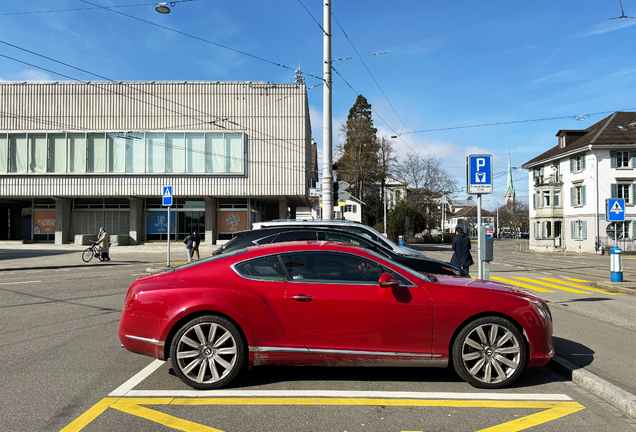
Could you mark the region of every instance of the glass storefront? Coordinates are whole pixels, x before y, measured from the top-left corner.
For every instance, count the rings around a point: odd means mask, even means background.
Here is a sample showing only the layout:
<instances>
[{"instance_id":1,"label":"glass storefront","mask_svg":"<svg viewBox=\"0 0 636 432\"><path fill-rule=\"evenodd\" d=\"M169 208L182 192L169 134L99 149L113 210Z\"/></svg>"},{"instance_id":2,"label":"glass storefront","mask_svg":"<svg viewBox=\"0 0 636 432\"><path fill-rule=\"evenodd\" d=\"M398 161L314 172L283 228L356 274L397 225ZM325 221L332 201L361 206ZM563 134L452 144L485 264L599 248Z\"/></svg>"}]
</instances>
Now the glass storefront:
<instances>
[{"instance_id":1,"label":"glass storefront","mask_svg":"<svg viewBox=\"0 0 636 432\"><path fill-rule=\"evenodd\" d=\"M205 201L201 199L175 198L173 205L170 210L170 223L171 241L175 241L175 233L176 235L176 241L181 241L192 232L197 231L204 242L205 238ZM167 217L167 209L162 206L162 199L146 199L145 211L146 219L146 241L167 241L168 224Z\"/></svg>"}]
</instances>

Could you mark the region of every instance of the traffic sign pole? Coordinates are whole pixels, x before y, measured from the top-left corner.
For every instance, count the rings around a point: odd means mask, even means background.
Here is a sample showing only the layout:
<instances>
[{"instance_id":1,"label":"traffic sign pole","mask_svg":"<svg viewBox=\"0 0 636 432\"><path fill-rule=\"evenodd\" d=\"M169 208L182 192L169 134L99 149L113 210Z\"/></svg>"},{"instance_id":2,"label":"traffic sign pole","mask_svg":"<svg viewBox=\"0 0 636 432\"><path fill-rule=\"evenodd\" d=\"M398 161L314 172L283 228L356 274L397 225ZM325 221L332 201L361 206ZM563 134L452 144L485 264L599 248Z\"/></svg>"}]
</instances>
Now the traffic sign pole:
<instances>
[{"instance_id":1,"label":"traffic sign pole","mask_svg":"<svg viewBox=\"0 0 636 432\"><path fill-rule=\"evenodd\" d=\"M173 193L172 186L164 186L162 192L162 202L163 206L167 206L167 218L168 216L167 225L167 267L170 267L170 230L171 226L170 209L173 203Z\"/></svg>"},{"instance_id":2,"label":"traffic sign pole","mask_svg":"<svg viewBox=\"0 0 636 432\"><path fill-rule=\"evenodd\" d=\"M481 237L481 231L482 209L482 195L478 193L477 223L478 227L478 278L482 280L483 274L483 267L481 253L481 247L483 239Z\"/></svg>"},{"instance_id":3,"label":"traffic sign pole","mask_svg":"<svg viewBox=\"0 0 636 432\"><path fill-rule=\"evenodd\" d=\"M478 198L477 215L478 247L478 276L481 280L483 276L482 247L483 240L481 232L482 218L482 194L489 194L493 192L493 159L492 155L481 154L479 155L471 155L466 158L467 195L476 194Z\"/></svg>"},{"instance_id":4,"label":"traffic sign pole","mask_svg":"<svg viewBox=\"0 0 636 432\"><path fill-rule=\"evenodd\" d=\"M171 223L170 214L170 206L168 206L167 211L168 220L167 227L167 267L170 267L170 221Z\"/></svg>"}]
</instances>

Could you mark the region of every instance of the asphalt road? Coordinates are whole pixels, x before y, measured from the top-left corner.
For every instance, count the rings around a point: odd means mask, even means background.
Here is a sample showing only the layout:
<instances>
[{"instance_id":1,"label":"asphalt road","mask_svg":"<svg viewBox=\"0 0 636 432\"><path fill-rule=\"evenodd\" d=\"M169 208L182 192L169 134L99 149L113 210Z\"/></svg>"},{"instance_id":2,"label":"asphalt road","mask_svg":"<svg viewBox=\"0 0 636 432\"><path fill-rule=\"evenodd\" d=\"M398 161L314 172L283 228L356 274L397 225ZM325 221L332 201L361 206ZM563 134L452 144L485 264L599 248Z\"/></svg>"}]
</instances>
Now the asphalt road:
<instances>
[{"instance_id":1,"label":"asphalt road","mask_svg":"<svg viewBox=\"0 0 636 432\"><path fill-rule=\"evenodd\" d=\"M0 409L1 431L196 431L322 430L363 431L479 431L501 425L497 430L568 431L635 431L636 421L548 368L528 370L511 388L500 391L480 391L459 380L452 371L435 369L255 367L225 391L194 392L171 374L169 365L121 349L116 331L126 291L131 282L151 265L165 265L166 246L112 247L110 263L82 263L78 246L0 244L0 310L2 405ZM612 356L581 342L577 336L591 319L597 327L584 332L600 331L599 323L608 324L613 331L634 331L631 326L619 324L632 305L633 297L598 294L554 293L541 293L550 296L557 338L595 352L586 367L611 365ZM581 279L586 279L592 260L572 271ZM185 259L185 251L180 245L173 245L172 260ZM615 346L614 353L630 349L628 340ZM538 257L519 258L521 265L535 264ZM544 269L555 274L562 265L556 261ZM607 298L611 300L577 302L578 298ZM611 371L617 382L622 382L623 371ZM435 252L450 257L449 251L441 249ZM213 250L202 247L204 257ZM604 309L599 311L592 306L601 304Z\"/></svg>"}]
</instances>

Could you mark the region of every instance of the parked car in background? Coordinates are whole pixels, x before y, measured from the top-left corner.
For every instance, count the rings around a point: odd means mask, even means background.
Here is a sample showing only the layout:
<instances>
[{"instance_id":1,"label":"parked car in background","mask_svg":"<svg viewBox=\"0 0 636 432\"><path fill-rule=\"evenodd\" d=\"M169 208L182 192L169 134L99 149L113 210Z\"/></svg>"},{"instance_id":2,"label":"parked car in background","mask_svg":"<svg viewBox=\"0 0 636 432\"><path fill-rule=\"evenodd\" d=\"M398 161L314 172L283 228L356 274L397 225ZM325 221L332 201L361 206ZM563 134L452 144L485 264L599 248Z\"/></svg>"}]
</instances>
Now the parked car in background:
<instances>
[{"instance_id":1,"label":"parked car in background","mask_svg":"<svg viewBox=\"0 0 636 432\"><path fill-rule=\"evenodd\" d=\"M430 259L423 256L414 256L397 254L390 249L361 235L346 231L319 227L284 227L267 228L238 232L233 239L214 252L215 256L251 246L264 244L285 242L317 240L322 241L333 241L357 245L373 251L387 258L400 263L416 271L420 272L468 277L467 273L460 268L449 263Z\"/></svg>"},{"instance_id":2,"label":"parked car in background","mask_svg":"<svg viewBox=\"0 0 636 432\"><path fill-rule=\"evenodd\" d=\"M552 338L552 318L548 306L538 297L512 286L496 282L449 276L424 275L363 248L343 243L309 241L256 246L198 261L137 279L127 291L118 331L120 341L129 351L171 361L174 372L184 383L196 389L206 390L226 386L250 366L267 365L383 366L447 367L451 363L460 377L475 387L494 389L506 387L516 380L526 368L546 365L554 353Z\"/></svg>"},{"instance_id":3,"label":"parked car in background","mask_svg":"<svg viewBox=\"0 0 636 432\"><path fill-rule=\"evenodd\" d=\"M277 227L286 227L284 226L294 227L298 226L303 227L320 227L336 229L352 232L366 237L392 250L397 254L415 256L424 256L421 252L415 250L404 246L399 246L371 227L355 222L343 220L327 220L317 219L315 220L278 220L254 223L252 227L254 229Z\"/></svg>"}]
</instances>

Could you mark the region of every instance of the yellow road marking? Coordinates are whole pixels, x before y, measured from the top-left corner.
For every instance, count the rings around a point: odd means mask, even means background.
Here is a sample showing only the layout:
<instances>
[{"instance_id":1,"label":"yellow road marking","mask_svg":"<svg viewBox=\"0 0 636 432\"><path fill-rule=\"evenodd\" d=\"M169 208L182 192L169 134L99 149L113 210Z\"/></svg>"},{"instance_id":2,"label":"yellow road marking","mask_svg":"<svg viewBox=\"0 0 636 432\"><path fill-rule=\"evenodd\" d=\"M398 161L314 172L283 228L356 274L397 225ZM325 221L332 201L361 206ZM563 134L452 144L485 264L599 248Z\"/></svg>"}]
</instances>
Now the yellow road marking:
<instances>
[{"instance_id":1,"label":"yellow road marking","mask_svg":"<svg viewBox=\"0 0 636 432\"><path fill-rule=\"evenodd\" d=\"M540 278L542 279L550 281L559 283L565 285L583 289L595 292L597 292L610 295L624 295L626 294L618 293L614 293L610 292L600 289L589 287L572 283L563 281L561 280L550 278Z\"/></svg>"},{"instance_id":2,"label":"yellow road marking","mask_svg":"<svg viewBox=\"0 0 636 432\"><path fill-rule=\"evenodd\" d=\"M521 282L503 278L495 276L491 276L490 279L498 280L499 281L518 286L532 290L540 292L556 292L551 290L526 284L525 284Z\"/></svg>"},{"instance_id":3,"label":"yellow road marking","mask_svg":"<svg viewBox=\"0 0 636 432\"><path fill-rule=\"evenodd\" d=\"M76 432L81 430L85 427L105 411L115 402L119 399L115 398L104 398L80 416L63 429L62 428L61 432Z\"/></svg>"},{"instance_id":4,"label":"yellow road marking","mask_svg":"<svg viewBox=\"0 0 636 432\"><path fill-rule=\"evenodd\" d=\"M570 292L580 294L591 294L590 292L578 290L571 288L569 288L548 283L537 280L532 279L523 277L513 277L516 279L527 281L537 284Z\"/></svg>"},{"instance_id":5,"label":"yellow road marking","mask_svg":"<svg viewBox=\"0 0 636 432\"><path fill-rule=\"evenodd\" d=\"M585 407L576 402L511 401L447 400L387 399L349 398L198 398L194 399L176 398L105 398L65 428L61 432L79 432L108 408L112 408L184 432L223 432L217 429L185 420L141 406L142 405L161 405L184 406L226 405L243 406L247 405L270 406L300 405L317 406L367 406L424 407L489 408L544 409L542 411L476 432L512 432L521 431L583 410Z\"/></svg>"},{"instance_id":6,"label":"yellow road marking","mask_svg":"<svg viewBox=\"0 0 636 432\"><path fill-rule=\"evenodd\" d=\"M566 278L566 279L574 282L589 283L590 283L590 281L577 279L571 278Z\"/></svg>"}]
</instances>

